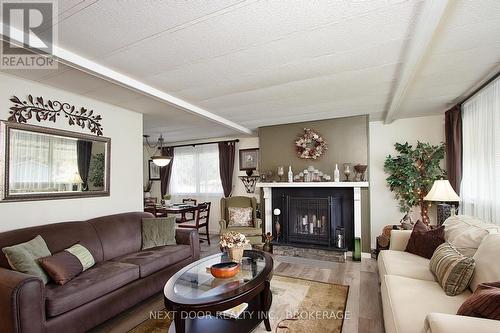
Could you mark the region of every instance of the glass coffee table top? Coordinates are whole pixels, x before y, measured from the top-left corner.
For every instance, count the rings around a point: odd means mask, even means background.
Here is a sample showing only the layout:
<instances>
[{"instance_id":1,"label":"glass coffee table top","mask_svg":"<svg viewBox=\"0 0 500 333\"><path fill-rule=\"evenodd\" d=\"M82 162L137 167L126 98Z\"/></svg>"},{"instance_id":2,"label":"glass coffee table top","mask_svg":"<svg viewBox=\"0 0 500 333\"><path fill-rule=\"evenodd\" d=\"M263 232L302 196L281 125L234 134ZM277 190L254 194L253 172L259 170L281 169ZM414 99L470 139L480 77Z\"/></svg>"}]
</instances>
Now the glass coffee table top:
<instances>
[{"instance_id":1,"label":"glass coffee table top","mask_svg":"<svg viewBox=\"0 0 500 333\"><path fill-rule=\"evenodd\" d=\"M258 276L264 269L266 265L264 256L255 251L246 251L240 265L240 271L235 277L224 279L214 278L210 272L210 267L214 264L231 261L225 253L213 255L200 260L193 266L189 268L177 278L174 284L173 289L174 294L184 299L194 299L198 300L212 297L230 292L243 287Z\"/></svg>"}]
</instances>

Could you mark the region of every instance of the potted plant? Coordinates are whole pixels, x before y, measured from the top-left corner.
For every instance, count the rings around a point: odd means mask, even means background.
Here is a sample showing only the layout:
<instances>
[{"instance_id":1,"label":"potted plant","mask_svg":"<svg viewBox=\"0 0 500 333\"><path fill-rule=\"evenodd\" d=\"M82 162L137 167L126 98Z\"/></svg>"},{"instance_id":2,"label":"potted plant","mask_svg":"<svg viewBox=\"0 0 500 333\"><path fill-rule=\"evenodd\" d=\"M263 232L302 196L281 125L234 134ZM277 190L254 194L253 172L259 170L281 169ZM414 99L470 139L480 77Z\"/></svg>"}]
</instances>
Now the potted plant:
<instances>
[{"instance_id":1,"label":"potted plant","mask_svg":"<svg viewBox=\"0 0 500 333\"><path fill-rule=\"evenodd\" d=\"M418 142L415 148L406 142L405 144L396 143L395 148L399 156L387 156L384 165L385 170L389 175L386 179L391 191L395 193L395 197L399 202L400 211L408 214L413 207L419 206L421 212L422 220L425 224L429 224L428 209L428 203L424 199L435 180L441 179L445 175L445 171L441 168L440 164L444 157L445 152L445 148L444 144L434 145L427 143Z\"/></svg>"},{"instance_id":2,"label":"potted plant","mask_svg":"<svg viewBox=\"0 0 500 333\"><path fill-rule=\"evenodd\" d=\"M164 204L166 205L170 205L171 203L171 195L169 194L165 194L163 197Z\"/></svg>"},{"instance_id":3,"label":"potted plant","mask_svg":"<svg viewBox=\"0 0 500 333\"><path fill-rule=\"evenodd\" d=\"M226 249L231 260L235 262L241 262L245 245L249 243L249 239L246 239L245 235L240 233L231 231L223 234L220 239L219 245L220 245L222 249Z\"/></svg>"}]
</instances>

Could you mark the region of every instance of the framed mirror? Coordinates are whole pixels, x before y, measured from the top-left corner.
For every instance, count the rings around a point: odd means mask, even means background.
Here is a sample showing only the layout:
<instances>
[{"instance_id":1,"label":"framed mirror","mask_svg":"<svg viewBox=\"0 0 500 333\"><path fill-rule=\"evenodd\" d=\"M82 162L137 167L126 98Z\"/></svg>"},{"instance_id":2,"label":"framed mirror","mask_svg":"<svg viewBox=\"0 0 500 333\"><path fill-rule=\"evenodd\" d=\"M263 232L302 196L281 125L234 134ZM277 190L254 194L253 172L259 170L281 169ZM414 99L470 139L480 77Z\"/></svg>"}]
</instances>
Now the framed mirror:
<instances>
[{"instance_id":1,"label":"framed mirror","mask_svg":"<svg viewBox=\"0 0 500 333\"><path fill-rule=\"evenodd\" d=\"M1 121L0 126L0 144L1 148L0 163L2 169L0 186L1 194L1 201L17 201L109 196L110 190L110 138L94 136L67 131L11 122Z\"/></svg>"}]
</instances>

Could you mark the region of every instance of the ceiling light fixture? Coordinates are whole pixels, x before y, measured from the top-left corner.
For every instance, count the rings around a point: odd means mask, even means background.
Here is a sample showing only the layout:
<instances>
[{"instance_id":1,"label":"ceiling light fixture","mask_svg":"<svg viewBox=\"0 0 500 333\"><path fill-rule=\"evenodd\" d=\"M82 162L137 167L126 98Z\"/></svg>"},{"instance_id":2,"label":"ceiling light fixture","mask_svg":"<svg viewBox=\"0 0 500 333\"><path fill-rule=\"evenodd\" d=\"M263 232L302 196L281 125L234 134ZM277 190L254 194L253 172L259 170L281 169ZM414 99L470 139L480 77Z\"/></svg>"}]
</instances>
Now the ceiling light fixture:
<instances>
[{"instance_id":1,"label":"ceiling light fixture","mask_svg":"<svg viewBox=\"0 0 500 333\"><path fill-rule=\"evenodd\" d=\"M154 164L160 167L163 167L167 165L171 162L172 158L171 156L164 155L163 153L163 149L164 139L161 133L156 144L150 144L148 139L151 136L147 135L143 135L146 141L146 144L151 148L158 148L159 151L160 149L160 155L155 155L151 156L151 160L152 160Z\"/></svg>"}]
</instances>

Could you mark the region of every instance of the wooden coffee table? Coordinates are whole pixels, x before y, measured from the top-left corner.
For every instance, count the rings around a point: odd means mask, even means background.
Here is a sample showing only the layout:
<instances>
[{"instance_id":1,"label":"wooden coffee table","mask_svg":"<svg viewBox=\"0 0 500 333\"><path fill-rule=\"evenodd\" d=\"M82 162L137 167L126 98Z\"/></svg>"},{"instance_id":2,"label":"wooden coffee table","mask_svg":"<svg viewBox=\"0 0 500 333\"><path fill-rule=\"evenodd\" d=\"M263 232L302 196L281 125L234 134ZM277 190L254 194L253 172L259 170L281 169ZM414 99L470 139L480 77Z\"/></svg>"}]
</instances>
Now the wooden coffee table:
<instances>
[{"instance_id":1,"label":"wooden coffee table","mask_svg":"<svg viewBox=\"0 0 500 333\"><path fill-rule=\"evenodd\" d=\"M269 319L269 311L272 301L272 295L270 289L270 282L273 272L273 259L268 253L252 250L245 250L240 272L235 277L227 279L215 279L206 268L215 264L230 261L226 254L216 254L199 260L182 269L169 279L164 288L164 300L166 309L174 313L174 320L169 329L169 333L229 333L233 332L238 333L250 332L264 320L267 331L271 331ZM230 319L222 317L221 312L236 306L242 303L249 303L248 309L237 319Z\"/></svg>"}]
</instances>

